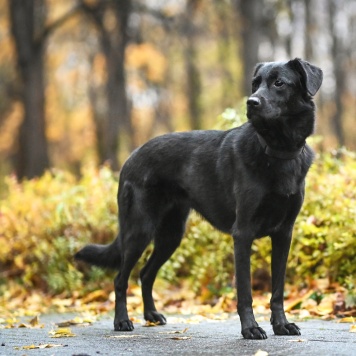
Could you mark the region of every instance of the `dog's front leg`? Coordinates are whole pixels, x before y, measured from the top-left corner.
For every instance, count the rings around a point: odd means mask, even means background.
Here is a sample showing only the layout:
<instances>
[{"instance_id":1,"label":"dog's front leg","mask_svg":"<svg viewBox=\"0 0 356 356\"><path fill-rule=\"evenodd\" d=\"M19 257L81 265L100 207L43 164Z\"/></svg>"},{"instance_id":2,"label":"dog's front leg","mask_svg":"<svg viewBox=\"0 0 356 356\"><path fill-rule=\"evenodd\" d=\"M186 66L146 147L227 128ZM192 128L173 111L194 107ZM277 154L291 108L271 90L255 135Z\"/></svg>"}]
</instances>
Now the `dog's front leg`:
<instances>
[{"instance_id":1,"label":"dog's front leg","mask_svg":"<svg viewBox=\"0 0 356 356\"><path fill-rule=\"evenodd\" d=\"M300 330L298 326L293 323L289 323L285 316L284 307L284 290L286 267L292 236L291 232L286 233L285 232L271 236L272 240L272 295L270 304L272 313L271 322L275 335L300 335Z\"/></svg>"},{"instance_id":2,"label":"dog's front leg","mask_svg":"<svg viewBox=\"0 0 356 356\"><path fill-rule=\"evenodd\" d=\"M253 239L249 238L239 233L233 235L234 243L235 263L238 305L238 313L240 317L241 325L241 332L244 338L249 339L265 339L268 337L262 327L261 329L255 320L252 307L251 277L250 274L250 256Z\"/></svg>"}]
</instances>

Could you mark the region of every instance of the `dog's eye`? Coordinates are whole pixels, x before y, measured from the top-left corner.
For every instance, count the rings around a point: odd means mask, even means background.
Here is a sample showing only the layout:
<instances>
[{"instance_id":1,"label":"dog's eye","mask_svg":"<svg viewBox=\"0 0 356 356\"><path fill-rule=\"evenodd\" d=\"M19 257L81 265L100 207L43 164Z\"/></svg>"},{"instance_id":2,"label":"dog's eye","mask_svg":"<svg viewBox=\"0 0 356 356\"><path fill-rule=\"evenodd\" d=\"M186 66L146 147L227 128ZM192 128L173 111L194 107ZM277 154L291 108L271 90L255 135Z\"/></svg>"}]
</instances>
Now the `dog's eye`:
<instances>
[{"instance_id":1,"label":"dog's eye","mask_svg":"<svg viewBox=\"0 0 356 356\"><path fill-rule=\"evenodd\" d=\"M282 87L284 84L285 83L281 80L277 79L274 84L276 87Z\"/></svg>"}]
</instances>

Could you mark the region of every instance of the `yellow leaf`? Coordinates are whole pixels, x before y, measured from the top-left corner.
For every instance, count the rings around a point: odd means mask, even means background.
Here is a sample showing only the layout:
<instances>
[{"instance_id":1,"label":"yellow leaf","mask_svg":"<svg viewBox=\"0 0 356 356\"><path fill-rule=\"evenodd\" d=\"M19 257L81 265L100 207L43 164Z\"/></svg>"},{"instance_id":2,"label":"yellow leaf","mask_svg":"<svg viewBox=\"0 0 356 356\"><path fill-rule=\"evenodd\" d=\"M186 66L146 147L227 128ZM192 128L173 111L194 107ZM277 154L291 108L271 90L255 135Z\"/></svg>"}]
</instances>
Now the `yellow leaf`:
<instances>
[{"instance_id":1,"label":"yellow leaf","mask_svg":"<svg viewBox=\"0 0 356 356\"><path fill-rule=\"evenodd\" d=\"M356 333L356 324L352 325L351 326L349 332L351 332Z\"/></svg>"},{"instance_id":2,"label":"yellow leaf","mask_svg":"<svg viewBox=\"0 0 356 356\"><path fill-rule=\"evenodd\" d=\"M83 319L83 318L76 316L78 317L73 318L73 319L57 323L56 324L57 326L62 327L68 327L72 325L81 326L87 326L93 323L94 322L94 318L90 318L88 317Z\"/></svg>"},{"instance_id":3,"label":"yellow leaf","mask_svg":"<svg viewBox=\"0 0 356 356\"><path fill-rule=\"evenodd\" d=\"M296 306L302 302L308 299L314 292L315 291L311 290L310 291L300 298L297 298L289 303L285 308L285 311L288 312L290 311Z\"/></svg>"},{"instance_id":4,"label":"yellow leaf","mask_svg":"<svg viewBox=\"0 0 356 356\"><path fill-rule=\"evenodd\" d=\"M291 340L287 340L290 342L305 342L308 340L304 339L295 339Z\"/></svg>"},{"instance_id":5,"label":"yellow leaf","mask_svg":"<svg viewBox=\"0 0 356 356\"><path fill-rule=\"evenodd\" d=\"M350 317L346 317L342 318L339 320L337 321L340 323L355 323L355 319L351 316Z\"/></svg>"},{"instance_id":6,"label":"yellow leaf","mask_svg":"<svg viewBox=\"0 0 356 356\"><path fill-rule=\"evenodd\" d=\"M50 338L51 337L55 338L68 337L72 337L77 336L73 333L72 333L70 328L57 328L59 329L49 331Z\"/></svg>"},{"instance_id":7,"label":"yellow leaf","mask_svg":"<svg viewBox=\"0 0 356 356\"><path fill-rule=\"evenodd\" d=\"M82 299L82 303L85 304L95 301L100 301L98 300L105 301L109 298L108 297L107 293L103 290L97 290L95 291L90 293L85 297Z\"/></svg>"},{"instance_id":8,"label":"yellow leaf","mask_svg":"<svg viewBox=\"0 0 356 356\"><path fill-rule=\"evenodd\" d=\"M57 347L63 347L63 345L59 344L41 344L37 345L31 344L33 345L28 345L20 347L16 347L13 349L20 350L24 350L41 349Z\"/></svg>"},{"instance_id":9,"label":"yellow leaf","mask_svg":"<svg viewBox=\"0 0 356 356\"><path fill-rule=\"evenodd\" d=\"M34 349L38 348L34 345L29 345L27 346L22 346L21 349L28 350Z\"/></svg>"},{"instance_id":10,"label":"yellow leaf","mask_svg":"<svg viewBox=\"0 0 356 356\"><path fill-rule=\"evenodd\" d=\"M154 327L160 325L160 322L158 321L156 322L146 321L146 324L142 326L147 327Z\"/></svg>"}]
</instances>

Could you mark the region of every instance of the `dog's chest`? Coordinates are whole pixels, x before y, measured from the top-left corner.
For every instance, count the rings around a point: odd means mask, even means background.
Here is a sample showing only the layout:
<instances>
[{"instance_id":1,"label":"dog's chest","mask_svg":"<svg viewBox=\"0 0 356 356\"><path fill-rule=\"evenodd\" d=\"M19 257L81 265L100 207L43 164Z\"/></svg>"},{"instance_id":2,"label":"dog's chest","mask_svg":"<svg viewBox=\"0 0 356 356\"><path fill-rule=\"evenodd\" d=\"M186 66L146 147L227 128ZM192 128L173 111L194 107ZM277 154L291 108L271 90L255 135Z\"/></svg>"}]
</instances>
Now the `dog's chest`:
<instances>
[{"instance_id":1,"label":"dog's chest","mask_svg":"<svg viewBox=\"0 0 356 356\"><path fill-rule=\"evenodd\" d=\"M300 191L304 181L304 174L302 174L300 165L288 163L283 164L274 166L268 163L266 169L266 174L262 175L263 184L265 188L267 193L273 193L282 196L288 197L297 193Z\"/></svg>"},{"instance_id":2,"label":"dog's chest","mask_svg":"<svg viewBox=\"0 0 356 356\"><path fill-rule=\"evenodd\" d=\"M297 192L299 193L288 195L282 195L274 193L269 193L263 196L257 205L251 220L252 225L256 227L256 236L264 236L269 235L278 230L285 224L290 225L289 222L291 222L299 211L302 203L303 197L302 192Z\"/></svg>"}]
</instances>

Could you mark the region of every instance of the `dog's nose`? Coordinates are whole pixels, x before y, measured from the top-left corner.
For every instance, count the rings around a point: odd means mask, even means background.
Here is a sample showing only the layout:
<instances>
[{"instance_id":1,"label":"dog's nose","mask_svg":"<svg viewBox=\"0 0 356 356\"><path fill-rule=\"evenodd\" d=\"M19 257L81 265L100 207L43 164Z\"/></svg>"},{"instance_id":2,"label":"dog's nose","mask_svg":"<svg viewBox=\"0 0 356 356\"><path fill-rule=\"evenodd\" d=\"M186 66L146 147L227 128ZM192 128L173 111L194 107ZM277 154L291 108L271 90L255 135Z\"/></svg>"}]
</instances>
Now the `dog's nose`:
<instances>
[{"instance_id":1,"label":"dog's nose","mask_svg":"<svg viewBox=\"0 0 356 356\"><path fill-rule=\"evenodd\" d=\"M256 97L250 97L249 99L248 97L247 104L248 106L253 107L253 106L256 107L260 105L261 103L260 99Z\"/></svg>"}]
</instances>

